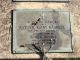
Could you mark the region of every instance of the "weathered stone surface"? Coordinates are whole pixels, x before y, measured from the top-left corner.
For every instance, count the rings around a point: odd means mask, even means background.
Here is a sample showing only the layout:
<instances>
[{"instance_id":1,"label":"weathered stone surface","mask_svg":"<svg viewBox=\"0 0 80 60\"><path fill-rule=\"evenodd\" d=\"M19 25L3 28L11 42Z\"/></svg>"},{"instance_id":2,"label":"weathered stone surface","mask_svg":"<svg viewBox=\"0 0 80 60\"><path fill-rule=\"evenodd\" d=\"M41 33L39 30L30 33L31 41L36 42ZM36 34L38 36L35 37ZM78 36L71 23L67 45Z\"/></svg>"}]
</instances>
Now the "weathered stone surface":
<instances>
[{"instance_id":1,"label":"weathered stone surface","mask_svg":"<svg viewBox=\"0 0 80 60\"><path fill-rule=\"evenodd\" d=\"M45 54L50 58L77 58L78 57L79 59L80 55L80 45L79 47L80 43L80 0L69 0L71 1L67 4L68 3L54 3L54 5L51 1L50 3L46 2L42 3L44 2L41 3L37 2L39 3L33 2L35 3L31 2L32 3L28 2L27 3L23 2L14 4L16 2L11 2L11 0L0 0L0 58L20 58L18 59L23 58L39 58L39 55L35 54L12 54L11 51L11 33L10 35L11 31L11 27L10 29L11 23L11 19L8 20L8 16L9 18L11 16L10 13L11 10L15 8L16 9L61 9L70 11L73 16L73 19L71 21L71 25L72 31L71 29L73 36L72 40L73 42L73 51L74 49L73 53L51 53ZM1 7L4 6L6 10L5 11L4 13L4 8ZM7 18L7 21L6 19L4 18ZM7 29L5 29L6 26Z\"/></svg>"},{"instance_id":2,"label":"weathered stone surface","mask_svg":"<svg viewBox=\"0 0 80 60\"><path fill-rule=\"evenodd\" d=\"M70 1L68 0L12 0L15 1L50 1L57 2L66 1Z\"/></svg>"}]
</instances>

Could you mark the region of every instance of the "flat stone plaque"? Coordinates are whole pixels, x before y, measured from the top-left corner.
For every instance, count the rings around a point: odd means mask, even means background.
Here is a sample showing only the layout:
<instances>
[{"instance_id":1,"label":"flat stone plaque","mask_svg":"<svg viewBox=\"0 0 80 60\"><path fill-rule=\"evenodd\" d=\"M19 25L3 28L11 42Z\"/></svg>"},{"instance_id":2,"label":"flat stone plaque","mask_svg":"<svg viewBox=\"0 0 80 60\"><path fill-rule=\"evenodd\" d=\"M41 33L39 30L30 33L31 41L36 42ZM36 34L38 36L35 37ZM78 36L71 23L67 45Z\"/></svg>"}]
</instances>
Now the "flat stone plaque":
<instances>
[{"instance_id":1,"label":"flat stone plaque","mask_svg":"<svg viewBox=\"0 0 80 60\"><path fill-rule=\"evenodd\" d=\"M48 1L59 2L65 2L70 0L12 0L15 1L20 1L18 2L22 1L20 2L25 1L23 2L28 1Z\"/></svg>"},{"instance_id":2,"label":"flat stone plaque","mask_svg":"<svg viewBox=\"0 0 80 60\"><path fill-rule=\"evenodd\" d=\"M26 10L22 9L24 10L14 10L13 13L13 38L12 42L13 40L12 44L13 42L12 47L13 47L12 50L13 53L32 53L36 51L39 52L31 45L34 44L38 44L40 46L41 44L41 47L44 42L44 46L46 50L48 49L49 51L48 52L72 52L72 39L71 30L70 17L70 13L66 11L50 10L34 10L36 9L30 10Z\"/></svg>"}]
</instances>

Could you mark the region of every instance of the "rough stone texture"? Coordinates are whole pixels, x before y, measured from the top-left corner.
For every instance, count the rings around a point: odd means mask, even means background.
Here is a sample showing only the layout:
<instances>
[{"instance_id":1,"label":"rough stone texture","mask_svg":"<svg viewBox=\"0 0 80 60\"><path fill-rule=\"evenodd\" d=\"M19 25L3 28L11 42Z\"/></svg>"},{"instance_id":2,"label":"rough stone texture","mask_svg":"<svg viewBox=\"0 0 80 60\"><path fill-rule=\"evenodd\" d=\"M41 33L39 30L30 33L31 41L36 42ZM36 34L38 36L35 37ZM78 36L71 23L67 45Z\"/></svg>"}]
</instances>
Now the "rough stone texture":
<instances>
[{"instance_id":1,"label":"rough stone texture","mask_svg":"<svg viewBox=\"0 0 80 60\"><path fill-rule=\"evenodd\" d=\"M70 1L68 0L12 0L15 1Z\"/></svg>"},{"instance_id":2,"label":"rough stone texture","mask_svg":"<svg viewBox=\"0 0 80 60\"><path fill-rule=\"evenodd\" d=\"M11 33L10 35L11 31L11 27L10 29L11 25L11 13L10 13L12 9L17 9L15 8L20 9L60 9L68 11L70 11L73 16L72 21L71 19L71 23L73 38L72 37L73 45L73 49L74 53L49 53L46 55L50 58L63 58L67 57L65 58L70 57L80 57L80 45L79 47L80 41L80 0L70 0L70 2L68 3L58 3L48 2L50 3L46 2L19 2L21 3L17 2L19 3L15 2L11 2L11 0L0 0L0 58L39 58L39 55L35 54L11 54Z\"/></svg>"}]
</instances>

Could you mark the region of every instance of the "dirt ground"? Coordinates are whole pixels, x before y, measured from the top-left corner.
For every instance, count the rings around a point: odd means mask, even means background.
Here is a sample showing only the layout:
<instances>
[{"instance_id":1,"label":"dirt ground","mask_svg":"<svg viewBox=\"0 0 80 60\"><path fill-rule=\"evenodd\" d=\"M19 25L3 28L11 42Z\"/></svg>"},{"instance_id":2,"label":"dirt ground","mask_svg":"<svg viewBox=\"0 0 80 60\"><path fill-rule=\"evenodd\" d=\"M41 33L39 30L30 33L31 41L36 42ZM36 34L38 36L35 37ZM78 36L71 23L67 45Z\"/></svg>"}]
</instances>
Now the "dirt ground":
<instances>
[{"instance_id":1,"label":"dirt ground","mask_svg":"<svg viewBox=\"0 0 80 60\"><path fill-rule=\"evenodd\" d=\"M10 0L0 0L0 58L39 58L39 55L35 54L11 54L11 10L16 9L60 9L66 11L70 11L70 12L73 16L73 18L71 20L71 26L72 30L71 28L72 33L73 37L72 35L73 49L73 53L49 53L46 55L50 58L67 58L72 57L70 58L75 57L80 57L80 45L79 47L80 41L80 0L70 0L70 2L68 3L61 3L57 2L59 3L53 2L13 2Z\"/></svg>"}]
</instances>

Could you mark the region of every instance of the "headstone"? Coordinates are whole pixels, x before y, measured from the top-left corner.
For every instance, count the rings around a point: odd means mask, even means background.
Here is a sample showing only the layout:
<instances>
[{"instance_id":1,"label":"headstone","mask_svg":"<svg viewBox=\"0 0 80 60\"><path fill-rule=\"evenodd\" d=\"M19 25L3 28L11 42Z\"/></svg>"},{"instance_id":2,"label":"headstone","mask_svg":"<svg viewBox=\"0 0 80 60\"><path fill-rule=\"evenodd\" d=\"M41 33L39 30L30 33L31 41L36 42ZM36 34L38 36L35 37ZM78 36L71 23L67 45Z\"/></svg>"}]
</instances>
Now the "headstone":
<instances>
[{"instance_id":1,"label":"headstone","mask_svg":"<svg viewBox=\"0 0 80 60\"><path fill-rule=\"evenodd\" d=\"M65 11L53 10L38 10L34 9L30 10L26 10L22 9L24 10L14 10L13 13L13 46L12 44L13 50L12 48L13 53L32 53L36 51L39 52L31 45L33 44L37 44L37 46L41 47L44 42L44 46L46 50L50 50L47 52L72 52L72 40L71 29L70 16L71 16L69 12Z\"/></svg>"}]
</instances>

